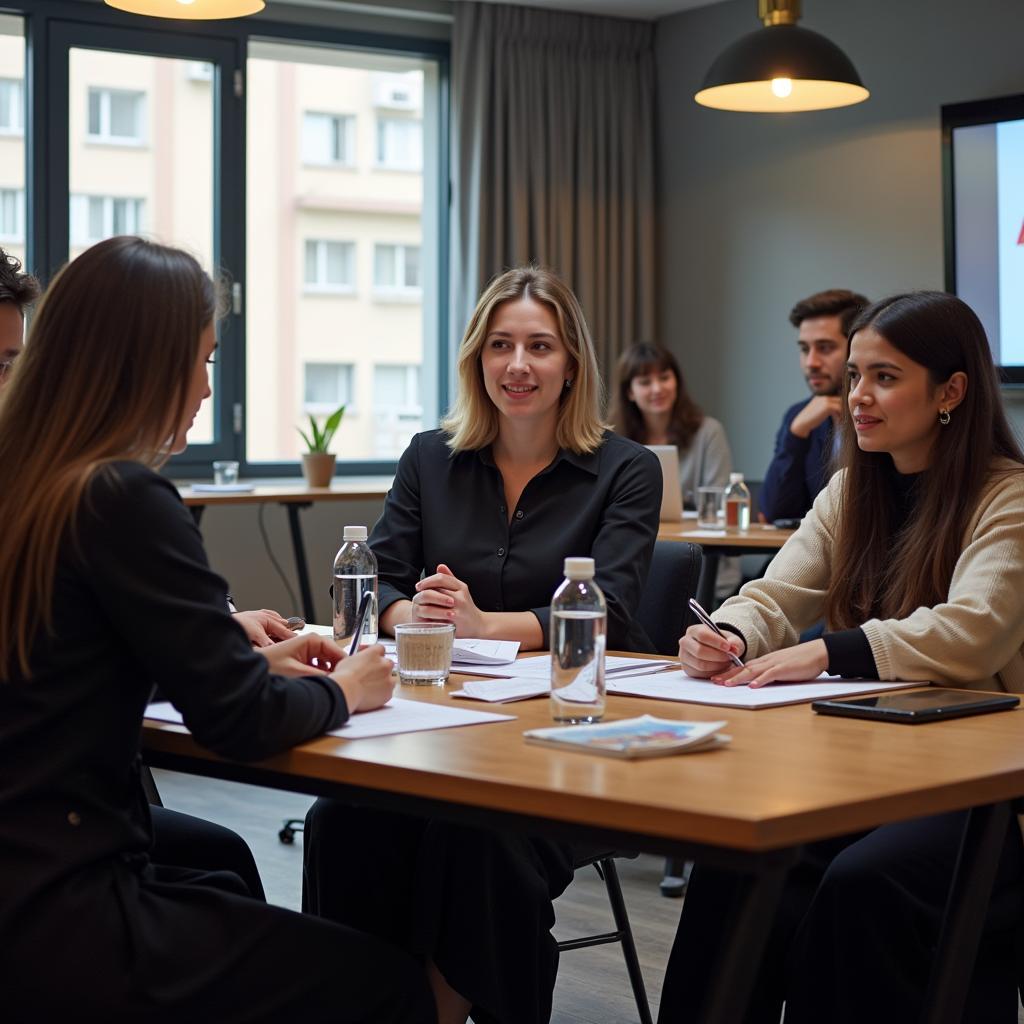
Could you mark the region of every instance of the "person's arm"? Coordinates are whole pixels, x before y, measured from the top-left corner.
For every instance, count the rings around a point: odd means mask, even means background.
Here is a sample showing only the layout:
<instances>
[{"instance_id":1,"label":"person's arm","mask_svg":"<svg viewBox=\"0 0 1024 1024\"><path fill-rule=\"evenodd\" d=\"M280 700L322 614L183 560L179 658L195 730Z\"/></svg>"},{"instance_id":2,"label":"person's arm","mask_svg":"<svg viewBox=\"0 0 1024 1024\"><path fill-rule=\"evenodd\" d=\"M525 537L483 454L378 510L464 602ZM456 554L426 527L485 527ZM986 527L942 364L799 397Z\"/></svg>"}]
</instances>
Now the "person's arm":
<instances>
[{"instance_id":1,"label":"person's arm","mask_svg":"<svg viewBox=\"0 0 1024 1024\"><path fill-rule=\"evenodd\" d=\"M628 647L630 630L648 572L658 530L662 488L662 475L657 456L644 448L621 468L612 488L589 554L595 560L595 580L605 596L607 607L607 644L612 649ZM542 627L544 645L549 641L550 605L530 610Z\"/></svg>"},{"instance_id":2,"label":"person's arm","mask_svg":"<svg viewBox=\"0 0 1024 1024\"><path fill-rule=\"evenodd\" d=\"M411 600L424 569L422 542L422 514L420 494L420 435L414 435L398 463L395 479L386 497L383 510L369 537L369 544L378 562L378 593L380 624L382 630L392 634L396 623L409 621L411 617Z\"/></svg>"},{"instance_id":3,"label":"person's arm","mask_svg":"<svg viewBox=\"0 0 1024 1024\"><path fill-rule=\"evenodd\" d=\"M955 566L947 600L933 607L920 607L904 619L869 620L861 627L866 634L882 680L928 680L945 685L963 685L994 676L1016 657L1024 646L1024 473L1016 472L995 484L985 495L975 527Z\"/></svg>"},{"instance_id":4,"label":"person's arm","mask_svg":"<svg viewBox=\"0 0 1024 1024\"><path fill-rule=\"evenodd\" d=\"M763 578L746 584L738 595L725 601L711 617L721 627L732 626L746 640L746 659L752 659L797 644L800 633L821 619L831 571L835 514L845 474L839 472L819 495L798 529L773 559Z\"/></svg>"},{"instance_id":5,"label":"person's arm","mask_svg":"<svg viewBox=\"0 0 1024 1024\"><path fill-rule=\"evenodd\" d=\"M227 584L209 568L198 529L170 482L140 467L108 470L92 482L79 517L78 546L97 603L109 620L126 665L150 678L178 709L198 742L223 756L247 760L270 756L343 723L350 713L342 691L333 679L312 667L303 677L285 678L271 673L266 657L253 650L244 632L227 610Z\"/></svg>"},{"instance_id":6,"label":"person's arm","mask_svg":"<svg viewBox=\"0 0 1024 1024\"><path fill-rule=\"evenodd\" d=\"M791 432L791 424L801 409L799 405L790 409L785 416L776 438L774 455L765 475L760 494L760 511L767 522L782 518L801 518L812 504L812 498L807 489L805 467L811 444L811 437L799 437Z\"/></svg>"},{"instance_id":7,"label":"person's arm","mask_svg":"<svg viewBox=\"0 0 1024 1024\"><path fill-rule=\"evenodd\" d=\"M723 426L719 421L705 417L706 430L704 455L702 461L702 471L699 486L727 486L733 465L730 446Z\"/></svg>"}]
</instances>

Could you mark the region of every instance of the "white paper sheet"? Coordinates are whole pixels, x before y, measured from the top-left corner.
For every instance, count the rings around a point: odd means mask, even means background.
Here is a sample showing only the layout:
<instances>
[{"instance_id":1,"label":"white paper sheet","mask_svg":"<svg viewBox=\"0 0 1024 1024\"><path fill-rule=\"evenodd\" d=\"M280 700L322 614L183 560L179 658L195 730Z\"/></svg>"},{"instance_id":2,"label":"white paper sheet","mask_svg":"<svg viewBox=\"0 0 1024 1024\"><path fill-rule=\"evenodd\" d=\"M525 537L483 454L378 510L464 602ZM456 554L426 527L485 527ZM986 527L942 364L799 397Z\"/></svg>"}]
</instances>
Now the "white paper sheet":
<instances>
[{"instance_id":1,"label":"white paper sheet","mask_svg":"<svg viewBox=\"0 0 1024 1024\"><path fill-rule=\"evenodd\" d=\"M480 700L493 703L505 703L547 695L550 691L550 683L548 679L536 676L472 680L464 682L462 689L452 692L450 696Z\"/></svg>"},{"instance_id":2,"label":"white paper sheet","mask_svg":"<svg viewBox=\"0 0 1024 1024\"><path fill-rule=\"evenodd\" d=\"M327 734L347 739L375 737L403 733L509 720L512 716L489 712L482 712L398 698L393 698L387 705L374 711L356 714L345 725ZM147 706L145 717L154 720L182 724L182 715L169 702L158 702Z\"/></svg>"},{"instance_id":3,"label":"white paper sheet","mask_svg":"<svg viewBox=\"0 0 1024 1024\"><path fill-rule=\"evenodd\" d=\"M380 709L355 715L341 727L328 734L346 739L365 738L509 720L515 716L456 708L451 706L397 698L393 698L389 703Z\"/></svg>"},{"instance_id":4,"label":"white paper sheet","mask_svg":"<svg viewBox=\"0 0 1024 1024\"><path fill-rule=\"evenodd\" d=\"M551 666L550 654L516 660L514 667L503 669L499 667L475 666L468 670L471 674L498 678L505 677L542 677L546 680L550 680ZM678 663L665 661L658 661L622 656L606 656L605 667L606 678L639 673L649 674Z\"/></svg>"},{"instance_id":5,"label":"white paper sheet","mask_svg":"<svg viewBox=\"0 0 1024 1024\"><path fill-rule=\"evenodd\" d=\"M728 687L715 684L707 680L695 679L680 671L644 676L635 676L623 679L613 677L607 680L607 693L613 694L649 697L659 699L727 707L758 708L808 702L817 700L922 686L925 682L883 682L868 680L841 680L825 678L807 682L777 683L754 689L747 686Z\"/></svg>"}]
</instances>

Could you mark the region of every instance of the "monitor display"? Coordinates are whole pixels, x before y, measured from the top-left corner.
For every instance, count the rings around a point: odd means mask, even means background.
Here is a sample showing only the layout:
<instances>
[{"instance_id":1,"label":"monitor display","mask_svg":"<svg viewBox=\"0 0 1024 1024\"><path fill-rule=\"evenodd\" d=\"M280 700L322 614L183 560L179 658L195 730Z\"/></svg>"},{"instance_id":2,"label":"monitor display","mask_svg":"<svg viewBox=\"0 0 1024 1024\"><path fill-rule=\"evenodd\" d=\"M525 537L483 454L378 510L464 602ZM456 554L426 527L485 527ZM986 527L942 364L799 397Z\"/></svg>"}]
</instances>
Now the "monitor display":
<instances>
[{"instance_id":1,"label":"monitor display","mask_svg":"<svg viewBox=\"0 0 1024 1024\"><path fill-rule=\"evenodd\" d=\"M1024 95L942 107L946 288L966 301L977 312L988 334L994 357L1006 383L1024 385Z\"/></svg>"}]
</instances>

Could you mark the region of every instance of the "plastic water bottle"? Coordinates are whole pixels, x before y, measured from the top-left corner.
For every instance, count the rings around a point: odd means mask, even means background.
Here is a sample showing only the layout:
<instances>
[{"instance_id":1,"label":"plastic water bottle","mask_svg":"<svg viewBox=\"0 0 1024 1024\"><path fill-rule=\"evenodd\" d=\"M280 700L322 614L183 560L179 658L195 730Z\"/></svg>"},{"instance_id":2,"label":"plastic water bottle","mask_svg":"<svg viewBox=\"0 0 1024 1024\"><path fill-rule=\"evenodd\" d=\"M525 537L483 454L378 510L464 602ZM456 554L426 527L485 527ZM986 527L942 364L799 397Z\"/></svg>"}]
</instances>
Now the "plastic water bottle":
<instances>
[{"instance_id":1,"label":"plastic water bottle","mask_svg":"<svg viewBox=\"0 0 1024 1024\"><path fill-rule=\"evenodd\" d=\"M565 579L554 594L551 607L550 633L551 651L551 707L553 719L558 722L571 723L598 722L603 717L605 702L606 603L603 594L594 581L594 560L590 558L565 558Z\"/></svg>"},{"instance_id":2,"label":"plastic water bottle","mask_svg":"<svg viewBox=\"0 0 1024 1024\"><path fill-rule=\"evenodd\" d=\"M723 502L725 513L725 527L737 528L741 531L749 530L750 522L751 500L750 492L744 483L743 473L732 472L729 478L729 484L723 495Z\"/></svg>"},{"instance_id":3,"label":"plastic water bottle","mask_svg":"<svg viewBox=\"0 0 1024 1024\"><path fill-rule=\"evenodd\" d=\"M347 648L355 631L357 614L364 593L370 591L373 596L360 639L360 647L376 643L378 635L378 569L375 555L367 543L367 530L365 526L344 526L343 543L336 556L333 567L334 583L334 610L333 629L335 641Z\"/></svg>"}]
</instances>

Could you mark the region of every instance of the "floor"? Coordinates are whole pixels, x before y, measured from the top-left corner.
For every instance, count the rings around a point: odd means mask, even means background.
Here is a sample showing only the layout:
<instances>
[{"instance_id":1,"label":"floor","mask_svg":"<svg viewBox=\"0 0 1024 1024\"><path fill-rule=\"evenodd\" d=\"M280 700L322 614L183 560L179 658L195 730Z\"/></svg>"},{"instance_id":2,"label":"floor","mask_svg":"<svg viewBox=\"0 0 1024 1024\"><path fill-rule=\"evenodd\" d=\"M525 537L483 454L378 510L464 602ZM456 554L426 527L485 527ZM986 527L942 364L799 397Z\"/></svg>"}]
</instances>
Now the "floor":
<instances>
[{"instance_id":1,"label":"floor","mask_svg":"<svg viewBox=\"0 0 1024 1024\"><path fill-rule=\"evenodd\" d=\"M291 846L280 843L277 832L285 818L302 817L311 800L298 795L160 771L154 772L164 805L220 822L243 835L253 849L270 902L298 910L300 898L301 834ZM564 953L560 965L552 1024L627 1024L639 1019L618 945L609 945ZM620 876L634 931L651 1006L655 1017L667 957L681 909L682 901L663 898L658 889L664 860L643 855L635 860L619 860ZM593 869L584 869L556 905L556 937L560 939L611 930L613 924L603 883Z\"/></svg>"},{"instance_id":2,"label":"floor","mask_svg":"<svg viewBox=\"0 0 1024 1024\"><path fill-rule=\"evenodd\" d=\"M299 834L292 845L281 844L277 834L285 818L302 818L311 800L298 795L160 771L153 772L165 805L219 822L242 834L253 850L270 901L296 910L300 904L302 840ZM626 1024L637 1021L636 1009L618 945L608 945L564 953L560 964L552 1024ZM665 965L683 902L662 897L657 886L662 874L663 859L642 855L634 860L619 860L618 865L624 894L634 931L652 1012L656 1016ZM581 872L556 904L557 922L555 932L558 939L611 930L613 925L604 886L592 868ZM1024 1008L1018 1010L1018 1024L1024 1024Z\"/></svg>"}]
</instances>

